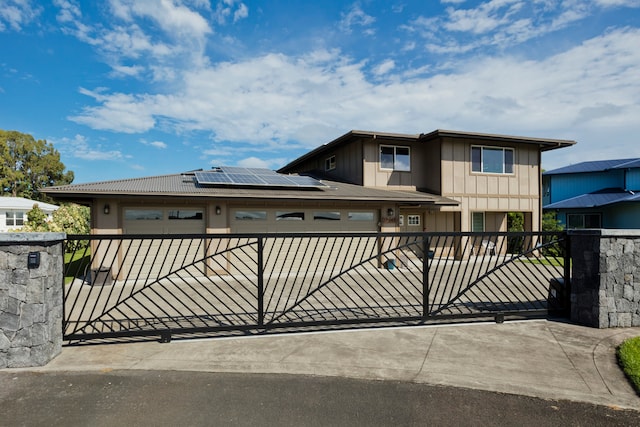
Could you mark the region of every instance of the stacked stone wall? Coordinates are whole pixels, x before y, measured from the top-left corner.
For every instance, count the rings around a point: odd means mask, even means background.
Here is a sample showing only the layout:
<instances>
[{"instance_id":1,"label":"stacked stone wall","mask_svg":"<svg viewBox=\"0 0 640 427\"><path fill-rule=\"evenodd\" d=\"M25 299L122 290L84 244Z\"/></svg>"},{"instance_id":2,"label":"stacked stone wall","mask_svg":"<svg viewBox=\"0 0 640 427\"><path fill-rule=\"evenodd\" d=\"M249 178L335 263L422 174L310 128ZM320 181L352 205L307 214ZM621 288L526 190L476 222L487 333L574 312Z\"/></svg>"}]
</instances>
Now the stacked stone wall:
<instances>
[{"instance_id":1,"label":"stacked stone wall","mask_svg":"<svg viewBox=\"0 0 640 427\"><path fill-rule=\"evenodd\" d=\"M572 265L571 320L578 323L601 328L640 326L640 231L632 230L587 230L570 232Z\"/></svg>"},{"instance_id":2,"label":"stacked stone wall","mask_svg":"<svg viewBox=\"0 0 640 427\"><path fill-rule=\"evenodd\" d=\"M60 353L62 344L63 282L63 247L64 233L1 233L0 238L0 368L43 366ZM29 265L29 254L38 254L39 266Z\"/></svg>"}]
</instances>

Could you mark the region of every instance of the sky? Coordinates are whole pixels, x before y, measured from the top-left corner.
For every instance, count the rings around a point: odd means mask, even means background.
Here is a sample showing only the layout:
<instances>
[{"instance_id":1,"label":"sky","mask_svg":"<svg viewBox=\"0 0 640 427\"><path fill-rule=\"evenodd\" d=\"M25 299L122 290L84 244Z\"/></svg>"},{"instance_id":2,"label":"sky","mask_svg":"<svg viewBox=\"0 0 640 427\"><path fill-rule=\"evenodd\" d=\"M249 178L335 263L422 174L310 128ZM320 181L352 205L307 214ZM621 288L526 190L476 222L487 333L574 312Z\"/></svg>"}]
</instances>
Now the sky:
<instances>
[{"instance_id":1,"label":"sky","mask_svg":"<svg viewBox=\"0 0 640 427\"><path fill-rule=\"evenodd\" d=\"M439 129L576 140L576 146L544 153L542 167L547 170L588 160L640 157L640 0L363 0L359 1L233 0L0 0L0 129L17 130L52 143L78 183L168 174L225 165L276 169L312 149L353 130L417 134Z\"/></svg>"}]
</instances>

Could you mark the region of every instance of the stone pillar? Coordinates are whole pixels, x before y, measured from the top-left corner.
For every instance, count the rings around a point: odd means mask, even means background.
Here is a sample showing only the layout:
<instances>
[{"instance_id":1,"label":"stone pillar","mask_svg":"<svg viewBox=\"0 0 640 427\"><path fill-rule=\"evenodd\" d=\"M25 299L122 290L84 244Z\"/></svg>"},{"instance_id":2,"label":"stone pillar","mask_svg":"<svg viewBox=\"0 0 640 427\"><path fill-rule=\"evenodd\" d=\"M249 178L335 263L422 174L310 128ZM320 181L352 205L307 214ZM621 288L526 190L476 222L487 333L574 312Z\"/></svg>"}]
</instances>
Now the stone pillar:
<instances>
[{"instance_id":1,"label":"stone pillar","mask_svg":"<svg viewBox=\"0 0 640 427\"><path fill-rule=\"evenodd\" d=\"M63 269L64 265L63 248L64 233L0 233L0 368L43 366L60 353L62 344L63 286Z\"/></svg>"},{"instance_id":2,"label":"stone pillar","mask_svg":"<svg viewBox=\"0 0 640 427\"><path fill-rule=\"evenodd\" d=\"M577 323L600 328L640 326L640 230L604 230L574 230L569 232L572 262L571 297L571 320Z\"/></svg>"}]
</instances>

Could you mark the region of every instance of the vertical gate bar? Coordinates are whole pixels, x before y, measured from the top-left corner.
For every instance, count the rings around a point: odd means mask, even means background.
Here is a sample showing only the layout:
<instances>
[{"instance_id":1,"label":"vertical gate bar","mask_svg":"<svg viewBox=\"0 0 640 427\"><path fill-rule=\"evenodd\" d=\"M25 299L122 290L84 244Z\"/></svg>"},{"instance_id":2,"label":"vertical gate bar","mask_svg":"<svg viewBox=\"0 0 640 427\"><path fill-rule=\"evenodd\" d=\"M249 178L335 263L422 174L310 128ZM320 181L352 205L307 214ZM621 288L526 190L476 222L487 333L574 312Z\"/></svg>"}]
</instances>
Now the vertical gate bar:
<instances>
[{"instance_id":1,"label":"vertical gate bar","mask_svg":"<svg viewBox=\"0 0 640 427\"><path fill-rule=\"evenodd\" d=\"M571 256L571 244L569 232L563 231L561 235L563 237L564 247L564 287L563 310L567 316L571 315Z\"/></svg>"},{"instance_id":2,"label":"vertical gate bar","mask_svg":"<svg viewBox=\"0 0 640 427\"><path fill-rule=\"evenodd\" d=\"M258 326L264 326L264 267L263 256L264 246L263 237L259 236L257 241L258 261L258 269L257 273L258 277L258 293L257 297L258 299L257 303L258 313Z\"/></svg>"},{"instance_id":3,"label":"vertical gate bar","mask_svg":"<svg viewBox=\"0 0 640 427\"><path fill-rule=\"evenodd\" d=\"M430 238L427 234L423 234L423 278L422 277L423 287L422 291L423 293L423 299L422 303L423 319L427 319L429 308L428 310L429 298L429 258Z\"/></svg>"}]
</instances>

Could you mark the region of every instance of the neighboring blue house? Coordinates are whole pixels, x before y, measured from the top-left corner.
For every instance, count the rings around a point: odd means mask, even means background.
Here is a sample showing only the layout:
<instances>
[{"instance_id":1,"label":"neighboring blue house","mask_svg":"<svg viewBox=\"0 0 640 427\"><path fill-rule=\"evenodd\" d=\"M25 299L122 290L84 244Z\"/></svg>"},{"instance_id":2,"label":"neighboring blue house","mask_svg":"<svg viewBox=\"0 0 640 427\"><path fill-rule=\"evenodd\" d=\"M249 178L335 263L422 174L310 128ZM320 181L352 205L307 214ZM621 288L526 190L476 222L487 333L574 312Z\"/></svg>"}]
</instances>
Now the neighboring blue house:
<instances>
[{"instance_id":1,"label":"neighboring blue house","mask_svg":"<svg viewBox=\"0 0 640 427\"><path fill-rule=\"evenodd\" d=\"M556 211L558 220L567 228L640 228L640 158L622 159L584 162L549 171L543 172L543 211Z\"/></svg>"}]
</instances>

